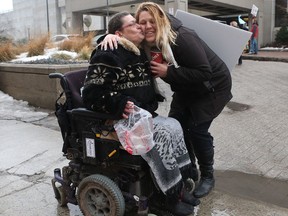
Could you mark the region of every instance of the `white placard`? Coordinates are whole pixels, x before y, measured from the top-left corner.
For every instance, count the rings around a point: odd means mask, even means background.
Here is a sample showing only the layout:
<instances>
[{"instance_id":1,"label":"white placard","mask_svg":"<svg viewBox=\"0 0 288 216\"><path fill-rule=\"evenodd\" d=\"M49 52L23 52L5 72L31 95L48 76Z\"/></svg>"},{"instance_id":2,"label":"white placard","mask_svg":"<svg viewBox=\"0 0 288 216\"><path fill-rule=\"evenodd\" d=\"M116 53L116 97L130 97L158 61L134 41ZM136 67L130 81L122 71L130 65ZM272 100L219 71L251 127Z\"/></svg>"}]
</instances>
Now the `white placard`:
<instances>
[{"instance_id":1,"label":"white placard","mask_svg":"<svg viewBox=\"0 0 288 216\"><path fill-rule=\"evenodd\" d=\"M247 31L224 24L196 15L181 10L177 10L175 17L182 21L183 25L188 28L193 29L204 42L224 61L230 71L231 72L237 63L239 58L243 51L252 33Z\"/></svg>"},{"instance_id":2,"label":"white placard","mask_svg":"<svg viewBox=\"0 0 288 216\"><path fill-rule=\"evenodd\" d=\"M251 11L251 14L256 17L258 12L258 7L257 6L253 4Z\"/></svg>"},{"instance_id":3,"label":"white placard","mask_svg":"<svg viewBox=\"0 0 288 216\"><path fill-rule=\"evenodd\" d=\"M91 157L94 158L96 157L95 150L95 140L91 138L85 138L86 149L86 153L87 157Z\"/></svg>"},{"instance_id":4,"label":"white placard","mask_svg":"<svg viewBox=\"0 0 288 216\"><path fill-rule=\"evenodd\" d=\"M175 15L174 14L174 8L169 8L168 12L169 10L169 14Z\"/></svg>"}]
</instances>

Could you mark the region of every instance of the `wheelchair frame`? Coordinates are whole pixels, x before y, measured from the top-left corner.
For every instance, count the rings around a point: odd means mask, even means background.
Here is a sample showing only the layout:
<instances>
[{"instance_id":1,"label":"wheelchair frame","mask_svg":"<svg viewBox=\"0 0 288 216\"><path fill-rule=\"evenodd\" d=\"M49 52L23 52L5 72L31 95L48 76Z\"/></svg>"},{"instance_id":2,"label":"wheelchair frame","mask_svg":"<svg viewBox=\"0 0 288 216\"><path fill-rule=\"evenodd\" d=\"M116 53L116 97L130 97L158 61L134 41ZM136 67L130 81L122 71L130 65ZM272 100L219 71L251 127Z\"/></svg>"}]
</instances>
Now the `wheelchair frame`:
<instances>
[{"instance_id":1,"label":"wheelchair frame","mask_svg":"<svg viewBox=\"0 0 288 216\"><path fill-rule=\"evenodd\" d=\"M63 148L64 156L70 161L68 165L54 170L54 177L51 181L55 196L60 206L64 206L68 203L79 205L80 209L84 215L95 216L101 215L118 216L129 215L129 211L134 215L148 215L152 208L150 202L150 211L148 202L155 190L155 185L147 164L140 156L135 156L131 155L121 148L121 144L118 141L100 138L106 134L102 134L113 131L113 125L108 125L104 123L108 120L115 120L115 118L111 115L90 111L84 108L81 98L80 89L83 85L86 74L86 70L66 72L64 75L60 73L53 73L49 74L49 78L54 79L60 79L60 84L63 90L55 104L55 111L63 139ZM154 209L158 215L172 215L168 212ZM59 100L65 95L66 99L62 104Z\"/></svg>"}]
</instances>

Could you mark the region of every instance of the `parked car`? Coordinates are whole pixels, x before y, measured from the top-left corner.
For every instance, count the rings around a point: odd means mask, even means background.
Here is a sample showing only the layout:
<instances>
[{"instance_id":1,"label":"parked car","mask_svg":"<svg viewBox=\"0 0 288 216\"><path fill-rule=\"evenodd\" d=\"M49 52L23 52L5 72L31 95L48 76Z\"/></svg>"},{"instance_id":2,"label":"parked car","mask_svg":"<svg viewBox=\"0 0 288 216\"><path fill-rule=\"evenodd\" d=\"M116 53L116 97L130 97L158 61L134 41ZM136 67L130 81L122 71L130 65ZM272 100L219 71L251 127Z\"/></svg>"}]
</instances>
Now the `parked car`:
<instances>
[{"instance_id":1,"label":"parked car","mask_svg":"<svg viewBox=\"0 0 288 216\"><path fill-rule=\"evenodd\" d=\"M92 46L95 47L98 45L97 41L99 41L97 40L105 34L101 34L99 35L98 35L94 37L93 36L92 42Z\"/></svg>"},{"instance_id":2,"label":"parked car","mask_svg":"<svg viewBox=\"0 0 288 216\"><path fill-rule=\"evenodd\" d=\"M98 40L98 39L102 37L102 36L106 34L106 30L104 29L100 29L102 30L97 30L97 34L92 38L92 46L95 47L99 44L97 42Z\"/></svg>"},{"instance_id":3,"label":"parked car","mask_svg":"<svg viewBox=\"0 0 288 216\"><path fill-rule=\"evenodd\" d=\"M63 34L59 35L56 35L52 37L51 37L50 41L53 43L57 44L61 43L66 40L72 40L70 39L80 38L81 36L77 34Z\"/></svg>"}]
</instances>

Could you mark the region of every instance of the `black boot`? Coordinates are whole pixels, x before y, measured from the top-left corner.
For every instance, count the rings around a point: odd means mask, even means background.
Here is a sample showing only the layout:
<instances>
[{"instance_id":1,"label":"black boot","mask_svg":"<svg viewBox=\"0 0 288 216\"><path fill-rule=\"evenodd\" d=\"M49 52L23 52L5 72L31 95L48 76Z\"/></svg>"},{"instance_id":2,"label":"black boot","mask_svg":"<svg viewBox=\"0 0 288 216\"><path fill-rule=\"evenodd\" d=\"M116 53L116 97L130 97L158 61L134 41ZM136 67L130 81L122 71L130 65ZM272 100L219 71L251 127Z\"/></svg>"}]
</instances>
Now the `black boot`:
<instances>
[{"instance_id":1,"label":"black boot","mask_svg":"<svg viewBox=\"0 0 288 216\"><path fill-rule=\"evenodd\" d=\"M181 197L180 198L182 202L192 205L192 206L196 206L200 204L200 200L197 198L196 198L191 194L187 191L186 190L184 187L181 193Z\"/></svg>"},{"instance_id":2,"label":"black boot","mask_svg":"<svg viewBox=\"0 0 288 216\"><path fill-rule=\"evenodd\" d=\"M175 199L171 199L173 200L166 200L166 209L176 216L187 216L194 213L194 208L193 206L183 202L179 201L180 200L175 201Z\"/></svg>"},{"instance_id":3,"label":"black boot","mask_svg":"<svg viewBox=\"0 0 288 216\"><path fill-rule=\"evenodd\" d=\"M200 180L198 185L194 191L193 194L196 198L200 198L205 196L209 194L214 187L215 185L215 181L213 173L214 171L213 167L214 161L214 149L212 149L209 151L201 152L201 155L199 155L198 160L198 161L200 168L201 175Z\"/></svg>"},{"instance_id":4,"label":"black boot","mask_svg":"<svg viewBox=\"0 0 288 216\"><path fill-rule=\"evenodd\" d=\"M209 194L214 187L215 185L215 180L213 174L213 170L209 171L206 171L205 173L201 172L201 176L200 180L198 185L194 191L193 194L196 198L200 198L205 196ZM203 176L202 174L203 173Z\"/></svg>"},{"instance_id":5,"label":"black boot","mask_svg":"<svg viewBox=\"0 0 288 216\"><path fill-rule=\"evenodd\" d=\"M178 216L186 216L190 215L194 213L194 206L188 204L180 201L179 198L180 195L173 194L167 195L165 195L160 191L155 190L154 193L153 197L150 200L150 207L151 209L155 208L156 209L160 209L164 211L168 211L172 213L173 215Z\"/></svg>"}]
</instances>

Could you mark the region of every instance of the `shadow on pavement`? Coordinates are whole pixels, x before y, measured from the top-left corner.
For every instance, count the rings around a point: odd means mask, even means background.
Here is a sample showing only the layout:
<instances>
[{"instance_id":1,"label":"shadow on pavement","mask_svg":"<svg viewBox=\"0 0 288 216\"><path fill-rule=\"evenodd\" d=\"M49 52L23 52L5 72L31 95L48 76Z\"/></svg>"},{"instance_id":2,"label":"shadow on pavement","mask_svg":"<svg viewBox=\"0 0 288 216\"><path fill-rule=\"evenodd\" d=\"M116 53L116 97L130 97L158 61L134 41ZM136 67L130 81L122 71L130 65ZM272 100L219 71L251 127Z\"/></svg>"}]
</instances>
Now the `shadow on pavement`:
<instances>
[{"instance_id":1,"label":"shadow on pavement","mask_svg":"<svg viewBox=\"0 0 288 216\"><path fill-rule=\"evenodd\" d=\"M284 208L288 208L288 204L287 200L288 194L288 182L283 180L273 179L266 178L258 175L252 174L248 174L240 172L234 171L216 171L216 185L215 189L226 193L231 195L235 195L244 198L256 200L261 201L279 206Z\"/></svg>"}]
</instances>

